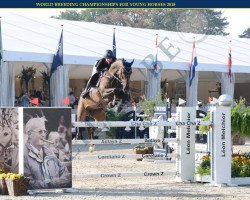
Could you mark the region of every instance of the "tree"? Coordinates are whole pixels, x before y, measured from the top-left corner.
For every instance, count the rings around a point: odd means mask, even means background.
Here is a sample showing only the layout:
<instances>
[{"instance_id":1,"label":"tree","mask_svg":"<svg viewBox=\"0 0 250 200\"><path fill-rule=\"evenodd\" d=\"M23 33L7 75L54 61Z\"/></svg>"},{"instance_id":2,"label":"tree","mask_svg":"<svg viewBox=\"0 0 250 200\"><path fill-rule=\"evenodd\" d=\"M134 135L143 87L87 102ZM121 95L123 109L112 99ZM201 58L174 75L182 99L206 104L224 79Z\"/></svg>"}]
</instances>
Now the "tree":
<instances>
[{"instance_id":1,"label":"tree","mask_svg":"<svg viewBox=\"0 0 250 200\"><path fill-rule=\"evenodd\" d=\"M52 16L52 18L63 19L81 21L95 22L99 23L110 24L120 26L127 26L144 28L144 27L148 26L147 21L147 15L149 11L150 10L135 9L135 10L113 9L104 9L92 10L89 9L80 11L72 10L67 10L64 12L60 12L60 16Z\"/></svg>"},{"instance_id":2,"label":"tree","mask_svg":"<svg viewBox=\"0 0 250 200\"><path fill-rule=\"evenodd\" d=\"M73 10L67 10L64 12L60 12L60 15L58 16L51 16L51 18L61 19L65 19L70 20L79 21L84 20L82 17L81 13L77 12L79 11Z\"/></svg>"},{"instance_id":3,"label":"tree","mask_svg":"<svg viewBox=\"0 0 250 200\"><path fill-rule=\"evenodd\" d=\"M157 9L131 9L127 10L121 9L99 9L97 10L88 9L80 11L70 10L71 11L60 12L60 15L53 18L63 19L94 22L109 24L121 26L127 26L141 28L163 29L164 30L173 31L190 32L203 34L216 35L229 35L225 31L229 23L228 23L226 18L221 16L224 14L220 11L216 11L211 9L193 10Z\"/></svg>"},{"instance_id":4,"label":"tree","mask_svg":"<svg viewBox=\"0 0 250 200\"><path fill-rule=\"evenodd\" d=\"M250 38L250 28L248 28L245 30L244 31L241 35L238 36L241 38Z\"/></svg>"},{"instance_id":5,"label":"tree","mask_svg":"<svg viewBox=\"0 0 250 200\"><path fill-rule=\"evenodd\" d=\"M222 14L224 14L220 11L215 11L210 9L208 10L201 10L203 11L205 15L207 20L208 20L208 27L206 34L211 35L224 35L224 36L229 34L230 33L226 33L225 30L229 24L226 17L222 17Z\"/></svg>"},{"instance_id":6,"label":"tree","mask_svg":"<svg viewBox=\"0 0 250 200\"><path fill-rule=\"evenodd\" d=\"M45 96L49 96L49 95L50 91L49 93L50 87L50 77L49 72L45 71L40 71L41 75L42 75L43 83L43 89Z\"/></svg>"},{"instance_id":7,"label":"tree","mask_svg":"<svg viewBox=\"0 0 250 200\"><path fill-rule=\"evenodd\" d=\"M25 89L27 93L28 91L28 85L30 80L34 82L36 71L36 69L32 67L26 67L25 69L23 65L22 69L23 68L20 75L21 85L21 89L23 93L22 87L23 83L24 80L25 84Z\"/></svg>"},{"instance_id":8,"label":"tree","mask_svg":"<svg viewBox=\"0 0 250 200\"><path fill-rule=\"evenodd\" d=\"M209 9L205 9L199 10L198 9L192 10L173 10L165 9L163 10L153 10L151 14L150 28L157 29L162 29L170 31L183 32L190 32L199 34L216 35L229 35L225 31L229 23L225 17L222 17L223 12Z\"/></svg>"}]
</instances>

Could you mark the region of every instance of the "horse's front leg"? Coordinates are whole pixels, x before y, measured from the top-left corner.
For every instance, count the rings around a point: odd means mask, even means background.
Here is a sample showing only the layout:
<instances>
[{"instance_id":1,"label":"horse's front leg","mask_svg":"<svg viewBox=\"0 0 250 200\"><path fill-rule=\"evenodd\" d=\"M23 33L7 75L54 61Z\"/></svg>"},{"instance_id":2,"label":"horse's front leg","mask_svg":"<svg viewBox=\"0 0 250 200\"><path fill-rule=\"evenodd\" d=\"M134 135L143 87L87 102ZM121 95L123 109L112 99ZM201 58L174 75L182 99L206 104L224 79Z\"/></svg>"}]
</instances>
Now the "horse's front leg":
<instances>
[{"instance_id":1,"label":"horse's front leg","mask_svg":"<svg viewBox=\"0 0 250 200\"><path fill-rule=\"evenodd\" d=\"M116 95L114 95L113 100L109 103L109 107L112 108L115 106L117 98L116 99Z\"/></svg>"},{"instance_id":2,"label":"horse's front leg","mask_svg":"<svg viewBox=\"0 0 250 200\"><path fill-rule=\"evenodd\" d=\"M84 104L84 100L81 96L78 103L77 114L77 122L78 122L82 121L86 119L86 110ZM76 139L80 139L82 138L80 134L80 129L78 126L77 131Z\"/></svg>"}]
</instances>

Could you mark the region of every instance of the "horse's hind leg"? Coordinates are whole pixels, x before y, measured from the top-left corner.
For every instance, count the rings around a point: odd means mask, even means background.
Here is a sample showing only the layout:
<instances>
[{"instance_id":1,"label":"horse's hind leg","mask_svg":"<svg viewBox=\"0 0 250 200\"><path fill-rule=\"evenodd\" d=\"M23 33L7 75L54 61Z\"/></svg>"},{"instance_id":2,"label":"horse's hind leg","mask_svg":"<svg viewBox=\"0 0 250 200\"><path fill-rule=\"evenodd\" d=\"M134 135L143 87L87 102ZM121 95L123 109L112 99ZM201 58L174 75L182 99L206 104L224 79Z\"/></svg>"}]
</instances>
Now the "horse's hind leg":
<instances>
[{"instance_id":1,"label":"horse's hind leg","mask_svg":"<svg viewBox=\"0 0 250 200\"><path fill-rule=\"evenodd\" d=\"M77 111L77 122L79 122L85 120L86 116L86 110L84 104L84 100L85 99L81 98L79 100ZM80 129L78 126L77 131L76 139L80 139L80 130L78 129Z\"/></svg>"},{"instance_id":2,"label":"horse's hind leg","mask_svg":"<svg viewBox=\"0 0 250 200\"><path fill-rule=\"evenodd\" d=\"M93 127L88 127L87 130L88 137L90 140L94 139L94 134L95 128Z\"/></svg>"}]
</instances>

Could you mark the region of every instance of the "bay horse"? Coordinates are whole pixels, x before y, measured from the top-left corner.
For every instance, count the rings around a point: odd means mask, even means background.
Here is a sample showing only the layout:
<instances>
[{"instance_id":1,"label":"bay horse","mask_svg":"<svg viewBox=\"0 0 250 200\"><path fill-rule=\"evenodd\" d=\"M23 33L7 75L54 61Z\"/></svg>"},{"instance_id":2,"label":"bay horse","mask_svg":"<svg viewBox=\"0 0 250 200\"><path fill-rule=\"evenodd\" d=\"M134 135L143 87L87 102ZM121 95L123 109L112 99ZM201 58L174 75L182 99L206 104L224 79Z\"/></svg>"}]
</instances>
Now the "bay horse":
<instances>
[{"instance_id":1,"label":"bay horse","mask_svg":"<svg viewBox=\"0 0 250 200\"><path fill-rule=\"evenodd\" d=\"M130 98L129 92L129 88L130 76L132 73L132 69L131 67L134 61L128 62L123 59L118 59L113 63L112 63L109 69L101 76L99 85L91 90L90 91L88 96L84 98L80 97L79 99L77 113L77 121L84 121L87 116L92 118L96 121L105 121L105 111L109 105L114 105L116 101L122 100L122 104L123 103ZM87 128L88 135L89 139L93 139L93 129L91 132L91 128ZM79 128L78 133L79 135Z\"/></svg>"}]
</instances>

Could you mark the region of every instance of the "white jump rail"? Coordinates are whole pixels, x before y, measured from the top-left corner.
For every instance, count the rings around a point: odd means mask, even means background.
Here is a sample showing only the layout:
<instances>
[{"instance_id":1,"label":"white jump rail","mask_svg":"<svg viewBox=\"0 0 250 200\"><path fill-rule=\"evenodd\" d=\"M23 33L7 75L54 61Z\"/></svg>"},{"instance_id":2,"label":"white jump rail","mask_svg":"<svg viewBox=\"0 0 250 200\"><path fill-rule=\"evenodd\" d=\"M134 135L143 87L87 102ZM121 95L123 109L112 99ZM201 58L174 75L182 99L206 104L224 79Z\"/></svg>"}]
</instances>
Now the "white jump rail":
<instances>
[{"instance_id":1,"label":"white jump rail","mask_svg":"<svg viewBox=\"0 0 250 200\"><path fill-rule=\"evenodd\" d=\"M177 157L177 154L105 154L101 155L97 154L99 155L78 155L72 156L76 159L96 159L103 160L116 159L120 159L137 158L151 158L160 159L172 157Z\"/></svg>"},{"instance_id":2,"label":"white jump rail","mask_svg":"<svg viewBox=\"0 0 250 200\"><path fill-rule=\"evenodd\" d=\"M112 173L97 173L79 174L72 174L73 178L98 178L96 177L103 178L113 178L130 177L136 177L140 176L147 177L158 177L170 175L175 175L176 173L176 171L162 171L150 172L144 171L146 172L130 172Z\"/></svg>"},{"instance_id":3,"label":"white jump rail","mask_svg":"<svg viewBox=\"0 0 250 200\"><path fill-rule=\"evenodd\" d=\"M231 134L230 136L231 128L231 119L229 102L228 100L221 106L211 107L211 121L204 122L200 120L196 120L196 109L193 107L178 107L177 110L176 121L132 121L126 122L122 121L110 122L74 122L72 126L79 127L96 127L100 128L109 127L138 127L161 126L176 126L176 138L166 138L167 142L173 141L178 142L177 149L176 151L178 155L176 161L176 171L171 173L176 173L176 179L182 181L194 181L195 169L195 127L202 125L210 125L212 134L211 145L211 183L214 185L220 184L231 185ZM95 144L113 144L134 143L157 142L162 142L162 141L154 140L148 141L147 139L119 140L116 139L112 140L94 140L80 141L80 144ZM147 172L141 173L132 173L90 174L79 174L74 176L87 177L111 177L134 176L147 176ZM153 172L152 175L154 174L160 176L160 172ZM169 174L169 171L166 172L162 171L163 174ZM164 137L163 141L166 141Z\"/></svg>"},{"instance_id":4,"label":"white jump rail","mask_svg":"<svg viewBox=\"0 0 250 200\"><path fill-rule=\"evenodd\" d=\"M99 128L110 127L139 127L144 126L142 127L157 126L194 126L207 125L211 125L211 122L209 121L202 121L199 119L194 120L196 121L170 121L172 122L166 121L114 121L90 122L74 122L71 124L75 127L95 127Z\"/></svg>"},{"instance_id":5,"label":"white jump rail","mask_svg":"<svg viewBox=\"0 0 250 200\"><path fill-rule=\"evenodd\" d=\"M161 140L162 139L150 139L144 138L146 139L105 139L87 140L73 140L73 144L79 144L77 145L84 144L118 144L137 144L146 143L146 144L162 142L164 143L171 142L175 142L179 141L175 138L165 138Z\"/></svg>"}]
</instances>

